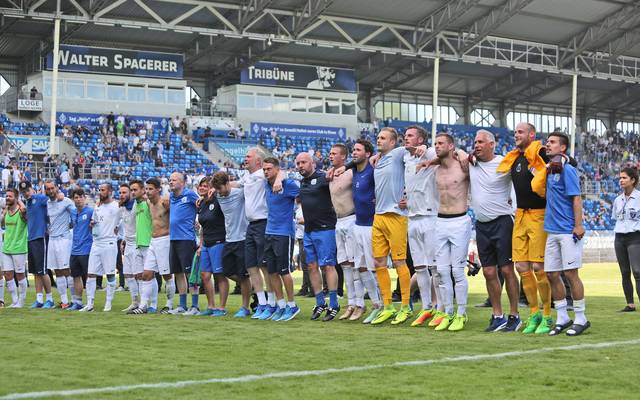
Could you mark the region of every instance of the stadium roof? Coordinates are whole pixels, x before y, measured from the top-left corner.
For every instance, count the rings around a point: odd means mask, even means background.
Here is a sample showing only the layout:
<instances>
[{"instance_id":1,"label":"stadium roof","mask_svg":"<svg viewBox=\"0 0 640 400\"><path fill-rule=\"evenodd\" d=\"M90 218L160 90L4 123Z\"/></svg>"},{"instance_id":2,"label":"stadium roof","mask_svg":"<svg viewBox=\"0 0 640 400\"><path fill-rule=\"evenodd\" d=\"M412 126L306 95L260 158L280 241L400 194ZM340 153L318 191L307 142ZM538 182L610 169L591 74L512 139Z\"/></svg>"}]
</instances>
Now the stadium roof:
<instances>
[{"instance_id":1,"label":"stadium roof","mask_svg":"<svg viewBox=\"0 0 640 400\"><path fill-rule=\"evenodd\" d=\"M631 0L277 0L210 1L199 0L61 0L62 43L185 53L185 77L190 80L208 81L216 85L233 82L241 67L259 60L268 60L329 65L355 68L361 89L374 96L392 90L429 94L432 89L434 57L440 55L440 91L442 95L468 97L472 106L483 101L503 102L507 105L531 103L569 105L571 96L571 74L580 76L578 105L582 108L633 114L640 106L640 1ZM0 63L5 73L12 66L26 65L51 49L53 19L56 15L56 0L0 0Z\"/></svg>"}]
</instances>

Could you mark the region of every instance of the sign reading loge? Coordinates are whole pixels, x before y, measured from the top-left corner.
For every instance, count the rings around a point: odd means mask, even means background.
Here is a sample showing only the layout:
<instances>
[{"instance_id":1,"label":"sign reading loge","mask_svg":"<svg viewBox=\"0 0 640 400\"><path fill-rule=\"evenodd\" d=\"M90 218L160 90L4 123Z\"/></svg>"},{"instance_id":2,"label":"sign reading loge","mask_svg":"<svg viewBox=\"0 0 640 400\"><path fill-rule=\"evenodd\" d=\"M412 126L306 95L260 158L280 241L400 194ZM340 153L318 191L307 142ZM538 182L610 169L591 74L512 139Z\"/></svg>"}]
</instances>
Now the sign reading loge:
<instances>
[{"instance_id":1,"label":"sign reading loge","mask_svg":"<svg viewBox=\"0 0 640 400\"><path fill-rule=\"evenodd\" d=\"M183 78L183 55L178 54L138 51L66 45L61 45L59 52L59 63L58 67L60 71L142 76L179 79ZM53 52L47 54L47 69L53 69Z\"/></svg>"},{"instance_id":2,"label":"sign reading loge","mask_svg":"<svg viewBox=\"0 0 640 400\"><path fill-rule=\"evenodd\" d=\"M18 99L18 110L23 111L42 111L43 107L42 100L28 99Z\"/></svg>"},{"instance_id":3,"label":"sign reading loge","mask_svg":"<svg viewBox=\"0 0 640 400\"><path fill-rule=\"evenodd\" d=\"M345 128L302 125L281 124L269 123L251 123L251 131L254 136L259 136L262 134L269 134L273 131L280 136L287 136L292 135L314 137L332 137L338 139L344 139L346 136Z\"/></svg>"},{"instance_id":4,"label":"sign reading loge","mask_svg":"<svg viewBox=\"0 0 640 400\"><path fill-rule=\"evenodd\" d=\"M355 71L350 69L345 69L322 66L316 66L263 62L259 62L254 65L243 69L241 72L241 84L276 86L302 88L318 90L356 92L356 86Z\"/></svg>"}]
</instances>

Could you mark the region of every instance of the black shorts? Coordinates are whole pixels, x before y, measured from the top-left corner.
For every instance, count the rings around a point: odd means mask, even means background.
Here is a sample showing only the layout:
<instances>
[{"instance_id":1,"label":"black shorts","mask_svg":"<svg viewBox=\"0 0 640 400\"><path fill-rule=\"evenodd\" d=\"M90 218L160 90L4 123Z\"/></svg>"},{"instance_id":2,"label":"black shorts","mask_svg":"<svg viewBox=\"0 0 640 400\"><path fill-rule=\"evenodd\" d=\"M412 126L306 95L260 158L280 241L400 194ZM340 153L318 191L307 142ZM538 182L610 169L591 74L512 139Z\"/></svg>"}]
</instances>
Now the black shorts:
<instances>
[{"instance_id":1,"label":"black shorts","mask_svg":"<svg viewBox=\"0 0 640 400\"><path fill-rule=\"evenodd\" d=\"M46 252L47 252L45 240L44 238L41 238L28 241L28 272L34 275L42 276L47 274L46 263Z\"/></svg>"},{"instance_id":2,"label":"black shorts","mask_svg":"<svg viewBox=\"0 0 640 400\"><path fill-rule=\"evenodd\" d=\"M292 272L292 267L291 262L293 251L294 239L288 236L272 235L265 235L265 248L264 253L266 266L269 273L273 274L277 273L281 275L286 275Z\"/></svg>"},{"instance_id":3,"label":"black shorts","mask_svg":"<svg viewBox=\"0 0 640 400\"><path fill-rule=\"evenodd\" d=\"M197 250L195 241L191 240L170 240L169 260L170 266L170 270L171 274L180 273L190 274L193 258Z\"/></svg>"},{"instance_id":4,"label":"black shorts","mask_svg":"<svg viewBox=\"0 0 640 400\"><path fill-rule=\"evenodd\" d=\"M263 266L265 262L264 252L265 246L265 234L267 219L250 222L247 228L245 242L245 263L246 269Z\"/></svg>"},{"instance_id":5,"label":"black shorts","mask_svg":"<svg viewBox=\"0 0 640 400\"><path fill-rule=\"evenodd\" d=\"M86 277L88 273L88 265L89 255L71 255L69 264L70 270L70 275L75 278L76 277Z\"/></svg>"},{"instance_id":6,"label":"black shorts","mask_svg":"<svg viewBox=\"0 0 640 400\"><path fill-rule=\"evenodd\" d=\"M245 241L240 241L236 242L226 242L224 245L222 258L223 272L226 277L236 276L240 278L248 277L248 275L245 264Z\"/></svg>"},{"instance_id":7,"label":"black shorts","mask_svg":"<svg viewBox=\"0 0 640 400\"><path fill-rule=\"evenodd\" d=\"M512 263L512 246L513 218L509 215L504 215L487 222L476 221L476 240L480 261L482 266L504 266Z\"/></svg>"}]
</instances>

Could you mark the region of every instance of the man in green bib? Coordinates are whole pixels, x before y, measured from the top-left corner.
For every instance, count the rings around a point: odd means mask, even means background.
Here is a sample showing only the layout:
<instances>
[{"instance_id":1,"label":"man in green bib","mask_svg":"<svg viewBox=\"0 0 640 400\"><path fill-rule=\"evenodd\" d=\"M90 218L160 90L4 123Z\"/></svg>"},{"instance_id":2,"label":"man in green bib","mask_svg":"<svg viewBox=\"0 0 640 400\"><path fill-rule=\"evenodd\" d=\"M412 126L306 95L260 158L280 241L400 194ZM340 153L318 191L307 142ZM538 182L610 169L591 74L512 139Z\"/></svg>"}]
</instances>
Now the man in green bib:
<instances>
[{"instance_id":1,"label":"man in green bib","mask_svg":"<svg viewBox=\"0 0 640 400\"><path fill-rule=\"evenodd\" d=\"M145 190L144 183L140 180L133 180L129 183L131 190L131 194L135 202L134 208L136 224L136 243L137 255L134 268L136 272L135 277L141 288L143 284L142 275L147 253L152 237L152 222L151 215L145 194ZM145 307L148 313L153 313L157 310L153 307L146 308L149 299L145 297L143 306ZM135 314L141 312L136 310L142 305L138 303L138 307L124 310L130 314ZM140 290L140 298L142 304L143 297L142 290Z\"/></svg>"},{"instance_id":2,"label":"man in green bib","mask_svg":"<svg viewBox=\"0 0 640 400\"><path fill-rule=\"evenodd\" d=\"M18 191L15 189L8 189L6 195L6 205L0 217L0 223L4 229L4 241L2 249L2 256L3 258L2 269L3 274L6 280L7 288L12 297L12 303L8 308L20 308L24 306L26 300L27 284L25 272L25 268L27 253L27 226L26 207L18 198ZM18 281L18 290L14 278L14 274Z\"/></svg>"}]
</instances>

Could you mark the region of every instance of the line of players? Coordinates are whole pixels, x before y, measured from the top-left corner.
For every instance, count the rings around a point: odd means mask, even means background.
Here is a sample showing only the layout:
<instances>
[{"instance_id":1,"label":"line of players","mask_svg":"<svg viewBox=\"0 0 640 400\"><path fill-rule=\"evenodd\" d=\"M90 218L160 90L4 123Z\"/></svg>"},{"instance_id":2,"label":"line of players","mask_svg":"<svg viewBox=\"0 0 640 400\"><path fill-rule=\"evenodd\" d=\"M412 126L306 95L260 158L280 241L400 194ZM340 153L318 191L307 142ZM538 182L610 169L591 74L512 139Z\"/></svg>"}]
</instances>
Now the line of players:
<instances>
[{"instance_id":1,"label":"line of players","mask_svg":"<svg viewBox=\"0 0 640 400\"><path fill-rule=\"evenodd\" d=\"M35 265L37 299L33 307L51 307L50 284L40 265L43 245L32 221L45 205L49 223L48 267L72 289L72 310L93 311L96 275L107 274L107 300L104 310L109 312L115 289L116 228L122 219L125 231L123 262L133 302L125 311L137 315L157 310L157 272L166 280L168 302L161 312L224 316L229 276L241 284L244 304L235 316L249 316L248 301L252 287L258 298L258 308L252 318L289 321L301 311L294 302L290 263L294 238L294 211L296 198L301 202L305 230L303 244L316 303L310 319L334 320L339 311L336 265L341 265L347 286L348 307L339 319L359 320L365 312L364 289L368 292L374 306L363 322L401 324L413 315L408 303L412 287L421 289L422 310L411 326L427 323L439 330L459 331L465 326L468 285L464 272L471 229L467 200L469 195L478 220L476 226L479 253L494 311L487 331L517 331L521 324L517 309L518 283L511 260L515 263L532 310L524 332L579 334L590 326L584 315L583 289L577 271L581 263L582 214L577 174L572 166L564 164L568 140L564 134L553 133L547 141L546 150L535 138L535 127L522 122L515 130L517 148L503 158L494 155L495 140L491 132L479 130L471 157L455 149L453 137L439 133L433 148L426 149L426 131L417 126L406 129L404 147L397 147L398 133L385 127L377 138L378 153L374 155L372 144L361 139L354 145L351 164L346 165L347 147L337 143L329 153L333 166L328 176L317 170L308 152L297 155L296 166L303 178L299 183L284 177L277 159L265 158L259 149L249 150L246 159L248 173L238 182L231 182L223 172L201 182L200 197L184 187L184 176L178 172L171 175L169 199L160 197L160 183L154 178L121 186L119 205L112 200L110 184L100 186L100 200L92 215L84 206L84 194L78 189L72 195L76 208L49 182L45 184L48 199L34 193L26 182L20 187L27 207L10 191L3 217L8 232L18 232L27 220L29 265ZM17 307L24 304L24 246L11 235L5 256L7 285ZM207 309L199 312L196 279L191 279L192 306L187 310L187 278L194 252L200 253L199 269L208 299ZM390 258L398 274L403 304L397 311L391 301L391 283L387 265ZM566 312L561 271L572 286L576 322L570 320ZM506 318L501 310L498 268L504 277L510 302L510 313ZM550 317L550 280L558 316L555 327ZM215 277L221 292L221 308L216 308L211 277ZM407 240L417 273L411 278L406 262ZM87 270L87 304L81 307L82 275ZM196 249L194 222L197 214L201 227L201 247ZM62 308L68 306L65 283L59 286ZM320 270L324 275L329 289L329 305L325 301ZM513 183L518 206L514 225L511 187ZM173 309L173 293L177 284L181 304ZM21 290L11 286L14 270ZM538 309L538 290L544 306L543 313ZM43 304L43 288L48 300Z\"/></svg>"}]
</instances>

